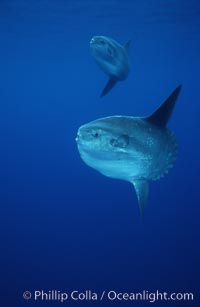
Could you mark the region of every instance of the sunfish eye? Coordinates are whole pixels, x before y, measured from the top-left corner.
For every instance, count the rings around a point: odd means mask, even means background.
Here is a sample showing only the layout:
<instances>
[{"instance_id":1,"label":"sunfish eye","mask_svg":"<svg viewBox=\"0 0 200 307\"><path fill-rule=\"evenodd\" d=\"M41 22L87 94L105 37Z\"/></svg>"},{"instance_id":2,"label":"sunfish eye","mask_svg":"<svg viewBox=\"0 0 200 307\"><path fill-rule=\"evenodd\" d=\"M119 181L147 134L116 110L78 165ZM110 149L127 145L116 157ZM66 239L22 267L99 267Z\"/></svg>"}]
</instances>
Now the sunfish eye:
<instances>
[{"instance_id":1,"label":"sunfish eye","mask_svg":"<svg viewBox=\"0 0 200 307\"><path fill-rule=\"evenodd\" d=\"M100 41L99 39L99 43L102 45L105 45L107 43L105 41L101 39Z\"/></svg>"},{"instance_id":2,"label":"sunfish eye","mask_svg":"<svg viewBox=\"0 0 200 307\"><path fill-rule=\"evenodd\" d=\"M94 131L92 134L92 135L94 138L98 138L100 134L98 131Z\"/></svg>"},{"instance_id":3,"label":"sunfish eye","mask_svg":"<svg viewBox=\"0 0 200 307\"><path fill-rule=\"evenodd\" d=\"M110 144L115 147L124 148L126 148L129 144L129 136L127 135L121 135L117 138L116 139L112 139L110 140Z\"/></svg>"}]
</instances>

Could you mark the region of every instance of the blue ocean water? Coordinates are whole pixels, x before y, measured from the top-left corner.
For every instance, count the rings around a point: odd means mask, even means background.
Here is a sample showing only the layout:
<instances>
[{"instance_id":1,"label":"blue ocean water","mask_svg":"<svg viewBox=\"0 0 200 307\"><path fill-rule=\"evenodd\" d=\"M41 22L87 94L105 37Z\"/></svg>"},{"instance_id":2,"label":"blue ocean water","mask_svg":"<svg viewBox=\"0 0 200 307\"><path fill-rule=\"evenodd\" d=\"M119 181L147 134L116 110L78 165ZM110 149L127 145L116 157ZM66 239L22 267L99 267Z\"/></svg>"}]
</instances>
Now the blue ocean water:
<instances>
[{"instance_id":1,"label":"blue ocean water","mask_svg":"<svg viewBox=\"0 0 200 307\"><path fill-rule=\"evenodd\" d=\"M1 110L0 115L1 137L1 211L0 218L2 281L1 306L59 305L59 302L36 302L23 300L22 293L27 290L31 292L38 290L82 291L89 290L98 292L112 290L124 292L149 291L194 292L195 302L170 302L168 306L200 306L200 264L199 193L200 155L199 132L200 4L198 0L140 0L75 1L53 0L30 1L20 0L1 0L0 5L0 29L1 45L0 52ZM77 129L83 124L100 117L112 115L144 116L154 111L180 83L184 85L168 127L175 132L179 145L179 155L174 167L164 179L152 183L143 223L141 222L136 196L132 186L125 182L104 177L84 164L79 156L75 140ZM127 80L120 83L102 100L99 96L107 80L106 76L93 61L89 51L89 41L94 34L110 36L124 44L131 39L130 59L131 63L131 72ZM103 306L149 305L149 302L115 302L101 302ZM68 305L99 306L100 302L68 302ZM163 302L157 302L155 306L161 306Z\"/></svg>"}]
</instances>

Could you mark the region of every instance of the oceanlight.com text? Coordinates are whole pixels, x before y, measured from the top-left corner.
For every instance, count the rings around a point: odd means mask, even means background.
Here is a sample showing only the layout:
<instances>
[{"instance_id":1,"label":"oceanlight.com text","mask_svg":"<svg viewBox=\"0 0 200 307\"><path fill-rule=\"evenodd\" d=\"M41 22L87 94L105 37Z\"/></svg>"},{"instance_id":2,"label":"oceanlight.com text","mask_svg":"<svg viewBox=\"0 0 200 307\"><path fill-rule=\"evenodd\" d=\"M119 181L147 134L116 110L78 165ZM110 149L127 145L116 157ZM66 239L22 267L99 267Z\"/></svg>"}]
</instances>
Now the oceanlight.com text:
<instances>
[{"instance_id":1,"label":"oceanlight.com text","mask_svg":"<svg viewBox=\"0 0 200 307\"><path fill-rule=\"evenodd\" d=\"M47 290L37 290L33 291L25 291L23 294L23 299L28 301L32 300L36 302L47 301L55 301L63 303L70 301L113 301L124 301L122 302L131 301L145 301L150 303L154 303L162 301L174 302L175 301L194 301L194 293L184 293L178 292L180 293L170 292L172 293L166 292L161 292L157 290L155 292L151 292L147 290L144 290L140 292L132 292L134 291L126 292L121 292L113 290L98 292L100 291L86 290L82 291L78 290L69 291L51 290L45 291Z\"/></svg>"}]
</instances>

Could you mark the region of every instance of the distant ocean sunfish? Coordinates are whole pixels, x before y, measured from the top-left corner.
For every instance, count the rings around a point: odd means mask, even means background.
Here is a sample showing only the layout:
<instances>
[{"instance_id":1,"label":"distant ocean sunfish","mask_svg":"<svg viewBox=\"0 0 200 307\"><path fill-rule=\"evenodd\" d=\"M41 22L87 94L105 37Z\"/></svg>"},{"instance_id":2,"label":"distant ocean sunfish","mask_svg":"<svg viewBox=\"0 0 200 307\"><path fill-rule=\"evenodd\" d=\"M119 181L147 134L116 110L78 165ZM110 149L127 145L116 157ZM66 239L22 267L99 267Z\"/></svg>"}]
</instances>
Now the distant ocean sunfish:
<instances>
[{"instance_id":1,"label":"distant ocean sunfish","mask_svg":"<svg viewBox=\"0 0 200 307\"><path fill-rule=\"evenodd\" d=\"M163 177L173 165L177 156L177 144L175 135L165 127L169 119L181 89L181 84L158 109L153 114L147 117L114 116L98 119L82 126L79 128L76 139L79 152L81 157L86 164L95 169L106 176L131 182L134 186L137 196L140 208L141 214L143 214L144 209L148 195L149 186L149 182Z\"/></svg>"},{"instance_id":2,"label":"distant ocean sunfish","mask_svg":"<svg viewBox=\"0 0 200 307\"><path fill-rule=\"evenodd\" d=\"M90 42L90 49L93 56L95 60L102 70L109 76L109 80L101 94L100 98L101 97L105 96L114 86L117 82L117 81L121 81L126 79L129 73L130 68L128 56L128 50L130 45L130 41L127 42L125 46L120 45L119 43L112 39L104 36L94 36Z\"/></svg>"}]
</instances>

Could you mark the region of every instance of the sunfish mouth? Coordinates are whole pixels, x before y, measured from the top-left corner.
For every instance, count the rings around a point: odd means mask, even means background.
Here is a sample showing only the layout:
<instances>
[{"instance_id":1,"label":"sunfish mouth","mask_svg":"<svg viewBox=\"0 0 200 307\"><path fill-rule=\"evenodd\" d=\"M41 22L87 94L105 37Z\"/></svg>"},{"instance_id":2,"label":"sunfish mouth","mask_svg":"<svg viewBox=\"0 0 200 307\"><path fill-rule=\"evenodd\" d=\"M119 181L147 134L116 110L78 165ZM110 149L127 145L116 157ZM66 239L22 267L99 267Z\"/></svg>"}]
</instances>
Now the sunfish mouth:
<instances>
[{"instance_id":1,"label":"sunfish mouth","mask_svg":"<svg viewBox=\"0 0 200 307\"><path fill-rule=\"evenodd\" d=\"M95 43L95 39L93 37L90 41L90 43L91 45Z\"/></svg>"},{"instance_id":2,"label":"sunfish mouth","mask_svg":"<svg viewBox=\"0 0 200 307\"><path fill-rule=\"evenodd\" d=\"M78 132L76 137L75 140L77 144L80 140L80 133Z\"/></svg>"},{"instance_id":3,"label":"sunfish mouth","mask_svg":"<svg viewBox=\"0 0 200 307\"><path fill-rule=\"evenodd\" d=\"M87 138L87 134L82 132L83 131L79 131L81 130L79 129L76 136L75 140L78 145L82 144L84 141L85 140L86 142Z\"/></svg>"}]
</instances>

